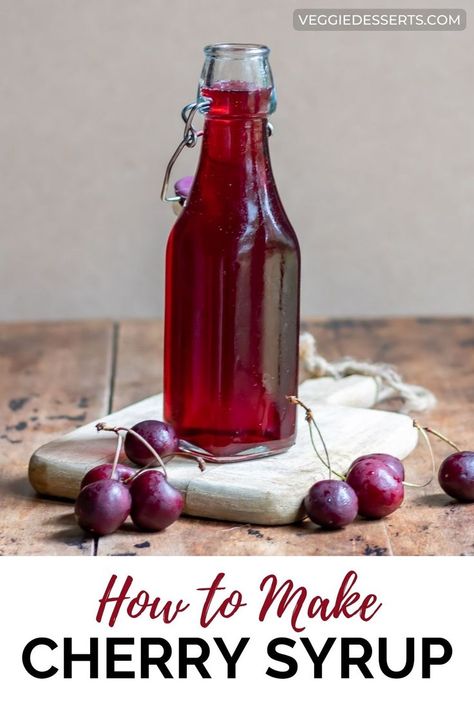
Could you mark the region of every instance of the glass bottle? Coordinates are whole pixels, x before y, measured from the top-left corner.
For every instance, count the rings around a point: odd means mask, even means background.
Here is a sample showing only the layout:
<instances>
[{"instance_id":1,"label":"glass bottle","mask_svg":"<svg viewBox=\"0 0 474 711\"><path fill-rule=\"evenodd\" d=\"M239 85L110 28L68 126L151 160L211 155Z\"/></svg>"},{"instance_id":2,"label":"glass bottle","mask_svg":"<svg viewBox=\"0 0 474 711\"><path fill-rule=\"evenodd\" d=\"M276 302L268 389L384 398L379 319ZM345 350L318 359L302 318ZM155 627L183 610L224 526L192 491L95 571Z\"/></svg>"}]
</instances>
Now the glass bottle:
<instances>
[{"instance_id":1,"label":"glass bottle","mask_svg":"<svg viewBox=\"0 0 474 711\"><path fill-rule=\"evenodd\" d=\"M209 461L228 462L285 452L295 441L296 409L285 397L297 392L300 259L297 237L285 213L275 185L268 152L269 114L275 109L275 95L267 47L258 45L219 44L206 47L197 101L207 101L200 160L188 199L170 234L166 254L165 354L164 369L164 407L166 420L174 425L185 449L199 454Z\"/></svg>"}]
</instances>

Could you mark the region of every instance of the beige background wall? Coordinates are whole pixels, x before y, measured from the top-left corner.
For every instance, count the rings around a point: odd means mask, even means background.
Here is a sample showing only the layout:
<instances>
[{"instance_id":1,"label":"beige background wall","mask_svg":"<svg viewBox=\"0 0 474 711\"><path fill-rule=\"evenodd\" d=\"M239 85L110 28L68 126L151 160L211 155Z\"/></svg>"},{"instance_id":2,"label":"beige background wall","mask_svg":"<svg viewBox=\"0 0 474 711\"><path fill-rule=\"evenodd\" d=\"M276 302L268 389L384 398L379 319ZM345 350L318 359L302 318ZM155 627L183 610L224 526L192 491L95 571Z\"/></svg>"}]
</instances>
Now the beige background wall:
<instances>
[{"instance_id":1,"label":"beige background wall","mask_svg":"<svg viewBox=\"0 0 474 711\"><path fill-rule=\"evenodd\" d=\"M473 255L474 179L473 109L474 45L470 14L465 32L294 32L291 15L298 1L216 0L0 0L0 319L159 315L162 311L164 245L172 219L171 209L158 202L163 169L182 128L178 115L181 106L194 98L205 43L221 41L269 43L280 100L271 145L274 168L284 203L300 237L303 251L303 313L332 315L423 314L472 313L474 301ZM198 154L189 152L178 173L188 173ZM323 7L338 7L340 3L324 0ZM345 0L341 7L365 6Z\"/></svg>"}]
</instances>

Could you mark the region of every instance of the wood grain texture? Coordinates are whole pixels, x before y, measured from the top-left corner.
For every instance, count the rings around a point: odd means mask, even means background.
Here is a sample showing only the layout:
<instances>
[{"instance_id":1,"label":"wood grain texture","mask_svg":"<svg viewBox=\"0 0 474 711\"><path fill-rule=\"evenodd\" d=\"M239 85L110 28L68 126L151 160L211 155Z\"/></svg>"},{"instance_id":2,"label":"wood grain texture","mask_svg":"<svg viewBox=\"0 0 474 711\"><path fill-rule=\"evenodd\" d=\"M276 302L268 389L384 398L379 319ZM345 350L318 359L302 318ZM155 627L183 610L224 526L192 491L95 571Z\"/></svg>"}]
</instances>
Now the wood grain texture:
<instances>
[{"instance_id":1,"label":"wood grain texture","mask_svg":"<svg viewBox=\"0 0 474 711\"><path fill-rule=\"evenodd\" d=\"M84 413L82 396L88 396L86 419L105 415L109 398L114 410L161 388L161 325L154 321L134 321L121 324L117 331L117 347L113 393L109 392L113 349L112 325L105 323L1 325L1 470L0 553L47 554L90 552L84 538L72 521L71 506L36 497L26 481L28 459L36 447L71 428L71 421L52 417L81 417ZM330 533L320 531L311 523L279 527L236 525L185 517L161 534L138 534L131 526L99 542L98 553L105 555L394 555L471 555L474 551L474 506L453 503L434 482L425 490L408 490L404 506L385 521L369 522L359 520L342 532ZM438 408L421 419L451 435L464 448L473 448L474 398L474 320L466 318L452 319L420 319L330 320L311 321L305 324L316 335L321 352L330 359L345 355L394 363L408 380L432 388L438 397ZM421 446L407 461L407 477L412 481L423 482L429 475L429 457ZM434 445L438 460L449 453L447 446Z\"/></svg>"},{"instance_id":2,"label":"wood grain texture","mask_svg":"<svg viewBox=\"0 0 474 711\"><path fill-rule=\"evenodd\" d=\"M97 321L82 323L49 323L0 325L0 402L1 406L0 445L0 554L23 554L75 555L91 553L91 541L75 525L70 503L43 499L35 495L26 477L28 460L33 450L47 441L107 412L109 404L112 356L112 322Z\"/></svg>"}]
</instances>

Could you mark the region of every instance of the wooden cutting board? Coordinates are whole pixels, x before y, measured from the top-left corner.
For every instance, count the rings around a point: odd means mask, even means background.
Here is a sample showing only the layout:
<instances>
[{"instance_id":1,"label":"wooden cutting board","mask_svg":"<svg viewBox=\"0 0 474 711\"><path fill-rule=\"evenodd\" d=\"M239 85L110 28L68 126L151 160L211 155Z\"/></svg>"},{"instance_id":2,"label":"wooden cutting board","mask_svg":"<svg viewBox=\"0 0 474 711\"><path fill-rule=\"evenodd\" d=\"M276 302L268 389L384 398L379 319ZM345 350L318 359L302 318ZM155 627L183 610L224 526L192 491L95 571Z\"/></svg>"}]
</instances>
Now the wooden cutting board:
<instances>
[{"instance_id":1,"label":"wooden cutting board","mask_svg":"<svg viewBox=\"0 0 474 711\"><path fill-rule=\"evenodd\" d=\"M301 518L303 497L311 484L319 478L327 477L327 470L316 457L311 445L303 410L298 407L298 431L296 444L285 454L245 462L226 464L207 464L204 473L200 471L194 462L176 457L167 465L170 482L186 495L185 511L188 515L255 524L289 524ZM338 381L328 378L310 379L300 385L299 396L314 412L330 453L332 467L342 473L357 456L373 452L385 452L404 459L417 444L417 432L410 417L396 413L370 409L377 401L377 388L374 379L361 376L351 376ZM32 456L29 466L30 482L39 494L75 499L85 472L97 464L112 461L115 448L115 434L103 432L98 433L93 422L39 448ZM105 422L130 426L144 419L160 419L162 415L162 394L148 398L102 418Z\"/></svg>"}]
</instances>

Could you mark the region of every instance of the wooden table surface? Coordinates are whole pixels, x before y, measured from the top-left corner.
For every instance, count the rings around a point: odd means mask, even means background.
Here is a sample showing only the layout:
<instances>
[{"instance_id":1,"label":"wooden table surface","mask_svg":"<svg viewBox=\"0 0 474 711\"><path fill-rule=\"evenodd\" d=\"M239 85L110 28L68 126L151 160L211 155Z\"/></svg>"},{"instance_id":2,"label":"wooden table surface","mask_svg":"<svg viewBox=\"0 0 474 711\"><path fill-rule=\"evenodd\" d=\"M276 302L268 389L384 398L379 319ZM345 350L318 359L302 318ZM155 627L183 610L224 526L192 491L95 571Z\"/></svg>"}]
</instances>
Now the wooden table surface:
<instances>
[{"instance_id":1,"label":"wooden table surface","mask_svg":"<svg viewBox=\"0 0 474 711\"><path fill-rule=\"evenodd\" d=\"M94 321L1 324L0 329L0 555L462 555L474 554L474 505L457 504L444 495L435 480L425 489L408 489L403 507L383 521L358 521L340 532L323 532L309 522L290 526L268 527L216 522L184 517L164 532L151 534L137 532L129 525L110 536L99 540L97 545L75 525L72 503L38 497L30 487L27 477L28 458L37 447L78 426L161 390L162 326L159 321L131 320L120 322ZM320 320L302 324L316 335L321 352L330 359L348 355L363 359L388 361L398 367L407 380L432 388L438 398L438 408L418 419L445 432L464 449L474 448L474 319L464 318L446 319L420 318L416 319ZM421 482L429 478L430 466L428 452L420 445L406 462L408 481ZM433 447L439 462L450 450L441 442Z\"/></svg>"}]
</instances>

